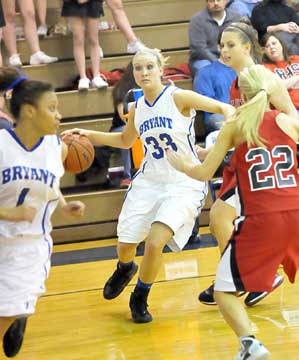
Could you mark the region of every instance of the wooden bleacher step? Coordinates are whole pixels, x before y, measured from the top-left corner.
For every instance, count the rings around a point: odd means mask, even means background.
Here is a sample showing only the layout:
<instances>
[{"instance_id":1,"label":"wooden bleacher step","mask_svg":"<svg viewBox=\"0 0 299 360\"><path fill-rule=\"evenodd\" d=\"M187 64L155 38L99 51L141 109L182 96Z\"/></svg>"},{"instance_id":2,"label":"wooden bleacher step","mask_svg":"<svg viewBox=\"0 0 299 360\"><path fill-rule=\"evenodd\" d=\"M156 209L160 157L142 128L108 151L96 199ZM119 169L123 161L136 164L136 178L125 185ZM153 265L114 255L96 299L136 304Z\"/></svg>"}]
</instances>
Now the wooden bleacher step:
<instances>
[{"instance_id":1,"label":"wooden bleacher step","mask_svg":"<svg viewBox=\"0 0 299 360\"><path fill-rule=\"evenodd\" d=\"M105 238L115 236L117 221L119 215L125 192L124 190L111 190L106 191L87 193L83 193L75 195L67 195L65 196L68 201L73 200L78 200L83 201L86 205L86 212L83 218L79 221L67 221L58 216L54 212L53 219L54 228L52 235L55 243L79 241L83 240L101 238Z\"/></svg>"},{"instance_id":2,"label":"wooden bleacher step","mask_svg":"<svg viewBox=\"0 0 299 360\"><path fill-rule=\"evenodd\" d=\"M104 89L94 89L84 92L79 92L78 90L62 92L57 93L59 104L59 109L61 114L64 119L69 118L77 118L81 116L92 116L105 115L113 113L112 95L112 86ZM192 89L192 80L180 80L175 82L177 86L183 89Z\"/></svg>"},{"instance_id":3,"label":"wooden bleacher step","mask_svg":"<svg viewBox=\"0 0 299 360\"><path fill-rule=\"evenodd\" d=\"M175 0L143 0L127 1L123 1L125 10L127 14L132 27L139 26L168 23L172 23L184 21L189 21L193 14L202 9L205 5L205 1L191 0L185 0L181 1ZM61 4L52 1L48 1L47 22L48 27L58 23L61 13ZM114 20L108 7L104 3L104 8L105 16L101 17L99 21L106 21L110 23L114 23ZM18 14L16 21L16 26L22 26L23 22L20 14Z\"/></svg>"},{"instance_id":4,"label":"wooden bleacher step","mask_svg":"<svg viewBox=\"0 0 299 360\"><path fill-rule=\"evenodd\" d=\"M188 48L188 23L181 23L179 24L158 25L149 27L140 27L135 29L136 36L141 39L148 46L152 48L157 48L165 50ZM57 56L61 60L73 59L72 39L71 35L64 36L60 35L55 35L40 40L41 49L46 53L52 56ZM99 37L100 43L106 56L121 54L126 53L126 42L122 34L118 29L105 32L100 32ZM26 41L23 39L18 40L18 50L22 55L22 60L24 64L29 63L30 53ZM89 50L87 45L87 54L89 54Z\"/></svg>"},{"instance_id":5,"label":"wooden bleacher step","mask_svg":"<svg viewBox=\"0 0 299 360\"><path fill-rule=\"evenodd\" d=\"M57 89L61 89L71 85L78 72L74 60L62 61L48 65L30 66L23 66L22 69L31 79L43 79L43 81L50 82ZM123 56L107 57L101 60L101 69L105 71L109 71L113 69L126 67L132 59L132 55L121 55ZM167 64L169 67L188 62L189 52L188 50L178 50L176 51L163 51L163 55L169 58ZM87 67L90 67L90 61L87 59Z\"/></svg>"}]
</instances>

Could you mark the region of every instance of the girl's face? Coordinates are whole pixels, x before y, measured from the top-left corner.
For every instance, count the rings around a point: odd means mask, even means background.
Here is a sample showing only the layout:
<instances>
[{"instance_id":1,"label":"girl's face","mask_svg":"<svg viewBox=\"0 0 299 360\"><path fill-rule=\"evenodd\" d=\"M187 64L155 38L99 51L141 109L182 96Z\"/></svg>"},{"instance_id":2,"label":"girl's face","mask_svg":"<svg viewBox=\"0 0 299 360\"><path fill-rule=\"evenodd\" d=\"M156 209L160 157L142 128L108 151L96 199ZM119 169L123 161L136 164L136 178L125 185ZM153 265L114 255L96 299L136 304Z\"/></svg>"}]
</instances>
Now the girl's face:
<instances>
[{"instance_id":1,"label":"girl's face","mask_svg":"<svg viewBox=\"0 0 299 360\"><path fill-rule=\"evenodd\" d=\"M59 128L60 121L61 115L58 110L58 101L55 92L45 92L40 97L35 108L34 120L36 124L36 128L40 133L42 135L49 135L56 134Z\"/></svg>"},{"instance_id":2,"label":"girl's face","mask_svg":"<svg viewBox=\"0 0 299 360\"><path fill-rule=\"evenodd\" d=\"M161 77L163 73L162 67L158 64L158 60L154 55L148 54L141 54L134 57L133 64L133 72L136 84L140 86L144 90L152 88L161 85Z\"/></svg>"},{"instance_id":3,"label":"girl's face","mask_svg":"<svg viewBox=\"0 0 299 360\"><path fill-rule=\"evenodd\" d=\"M238 70L251 56L250 54L251 46L250 42L243 44L241 38L237 32L229 31L224 31L221 37L220 47L221 55L224 63L228 66L236 70Z\"/></svg>"},{"instance_id":4,"label":"girl's face","mask_svg":"<svg viewBox=\"0 0 299 360\"><path fill-rule=\"evenodd\" d=\"M279 40L275 37L274 36L270 36L266 43L265 48L265 53L270 60L274 62L279 61L283 61L284 59L283 53L283 49L281 44Z\"/></svg>"}]
</instances>

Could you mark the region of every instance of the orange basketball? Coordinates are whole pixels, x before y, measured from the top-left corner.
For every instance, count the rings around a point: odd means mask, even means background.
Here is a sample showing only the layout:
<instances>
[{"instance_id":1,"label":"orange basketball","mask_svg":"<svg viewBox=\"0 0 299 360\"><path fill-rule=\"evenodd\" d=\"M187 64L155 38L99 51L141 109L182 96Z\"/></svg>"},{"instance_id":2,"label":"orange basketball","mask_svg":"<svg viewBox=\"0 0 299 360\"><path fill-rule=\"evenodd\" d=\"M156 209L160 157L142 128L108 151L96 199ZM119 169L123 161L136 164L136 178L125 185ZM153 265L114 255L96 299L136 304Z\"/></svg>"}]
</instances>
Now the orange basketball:
<instances>
[{"instance_id":1,"label":"orange basketball","mask_svg":"<svg viewBox=\"0 0 299 360\"><path fill-rule=\"evenodd\" d=\"M94 148L92 144L89 139L85 136L81 136L77 134L73 134L72 136L66 136L63 140L68 146L68 153L64 163L65 170L75 174L80 173L88 169L92 165L95 155Z\"/></svg>"}]
</instances>

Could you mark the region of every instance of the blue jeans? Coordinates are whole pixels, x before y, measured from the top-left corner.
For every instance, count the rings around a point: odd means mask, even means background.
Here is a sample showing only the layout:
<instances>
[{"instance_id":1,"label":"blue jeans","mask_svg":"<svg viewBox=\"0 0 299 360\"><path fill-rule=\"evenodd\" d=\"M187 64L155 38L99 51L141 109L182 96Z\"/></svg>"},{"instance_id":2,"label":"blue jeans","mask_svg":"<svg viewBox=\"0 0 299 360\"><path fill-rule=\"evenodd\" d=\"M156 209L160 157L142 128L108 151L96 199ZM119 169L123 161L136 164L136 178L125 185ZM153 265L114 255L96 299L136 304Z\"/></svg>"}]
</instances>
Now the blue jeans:
<instances>
[{"instance_id":1,"label":"blue jeans","mask_svg":"<svg viewBox=\"0 0 299 360\"><path fill-rule=\"evenodd\" d=\"M212 63L211 62L211 61L204 59L202 60L196 60L192 63L190 64L192 75L193 73L193 90L198 93L199 93L199 85L198 85L200 81L199 76L199 70L204 67Z\"/></svg>"},{"instance_id":2,"label":"blue jeans","mask_svg":"<svg viewBox=\"0 0 299 360\"><path fill-rule=\"evenodd\" d=\"M120 149L122 162L124 167L124 171L123 176L124 179L130 179L131 177L131 153L130 149ZM122 132L125 126L120 126L111 130L111 132Z\"/></svg>"}]
</instances>

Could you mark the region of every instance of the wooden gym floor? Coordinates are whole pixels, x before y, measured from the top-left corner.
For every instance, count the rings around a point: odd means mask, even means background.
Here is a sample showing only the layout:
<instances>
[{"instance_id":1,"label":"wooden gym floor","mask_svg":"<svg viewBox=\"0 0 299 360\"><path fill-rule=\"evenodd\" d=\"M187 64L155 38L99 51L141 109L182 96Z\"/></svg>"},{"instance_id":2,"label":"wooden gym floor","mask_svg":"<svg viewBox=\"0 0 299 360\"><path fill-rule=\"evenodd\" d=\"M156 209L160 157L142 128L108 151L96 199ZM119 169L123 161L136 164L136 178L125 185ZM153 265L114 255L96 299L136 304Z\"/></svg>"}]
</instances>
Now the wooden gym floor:
<instances>
[{"instance_id":1,"label":"wooden gym floor","mask_svg":"<svg viewBox=\"0 0 299 360\"><path fill-rule=\"evenodd\" d=\"M47 294L39 300L36 314L30 318L22 350L17 360L161 360L188 360L192 359L205 360L233 360L238 348L237 339L225 323L216 306L205 306L197 301L199 291L209 286L214 277L219 250L214 246L197 249L185 250L179 254L164 253L164 264L150 294L149 302L154 321L148 324L135 324L131 322L128 304L130 294L136 282L136 277L117 299L108 301L103 298L102 291L105 282L115 268L115 249L116 239L55 246L53 260L54 264L47 285ZM292 286L286 280L279 288L259 305L248 310L257 336L266 344L272 354L271 360L298 360L299 328L299 284ZM57 265L62 264L64 255L73 254L73 264ZM88 257L85 262L80 256L83 252L85 256L93 252L94 258ZM137 255L136 262L140 262L141 257ZM206 245L212 244L207 239ZM208 232L207 228L200 232ZM111 259L102 260L107 257Z\"/></svg>"}]
</instances>

